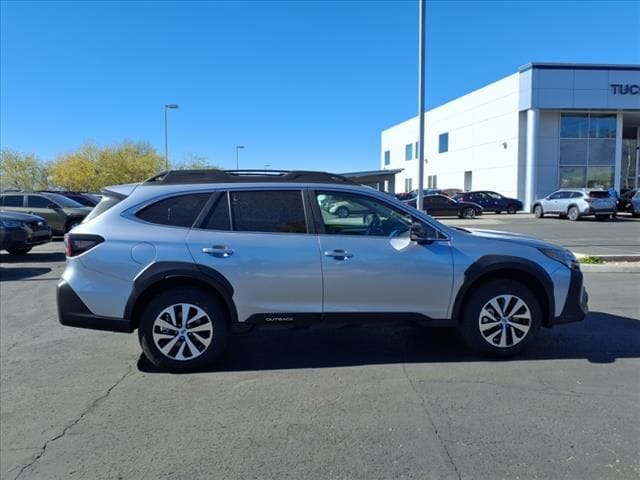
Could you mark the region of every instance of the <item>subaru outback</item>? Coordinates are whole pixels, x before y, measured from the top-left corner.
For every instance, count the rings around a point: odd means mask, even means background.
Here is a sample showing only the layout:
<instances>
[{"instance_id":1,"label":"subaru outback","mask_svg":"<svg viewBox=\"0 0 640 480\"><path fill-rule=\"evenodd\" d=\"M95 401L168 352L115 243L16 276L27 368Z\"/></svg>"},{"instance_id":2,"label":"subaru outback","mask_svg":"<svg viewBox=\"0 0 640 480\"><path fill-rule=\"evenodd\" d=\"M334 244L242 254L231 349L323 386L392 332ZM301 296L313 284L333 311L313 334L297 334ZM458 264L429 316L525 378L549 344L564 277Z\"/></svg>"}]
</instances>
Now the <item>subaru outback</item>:
<instances>
[{"instance_id":1,"label":"subaru outback","mask_svg":"<svg viewBox=\"0 0 640 480\"><path fill-rule=\"evenodd\" d=\"M223 353L232 332L270 325L364 324L386 322L414 322L422 325L458 327L471 348L493 356L511 356L530 345L541 327L583 320L587 311L587 296L575 256L565 249L529 236L450 227L386 194L330 173L293 171L277 172L187 170L164 172L140 184L106 187L103 199L84 222L66 236L67 264L57 288L58 316L63 325L126 332L137 331L144 355L159 368L172 371L198 370L212 364ZM359 206L346 217L322 207L327 199Z\"/></svg>"}]
</instances>

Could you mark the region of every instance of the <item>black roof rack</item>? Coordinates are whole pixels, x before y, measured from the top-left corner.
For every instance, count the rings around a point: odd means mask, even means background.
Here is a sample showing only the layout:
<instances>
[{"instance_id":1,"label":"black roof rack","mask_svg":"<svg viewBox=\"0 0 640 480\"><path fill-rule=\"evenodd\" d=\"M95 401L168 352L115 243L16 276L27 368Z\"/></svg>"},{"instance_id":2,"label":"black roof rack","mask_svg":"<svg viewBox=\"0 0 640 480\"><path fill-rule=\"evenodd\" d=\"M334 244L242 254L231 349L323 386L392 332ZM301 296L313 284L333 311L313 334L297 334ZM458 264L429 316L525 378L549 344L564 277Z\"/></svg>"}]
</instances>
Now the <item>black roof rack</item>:
<instances>
[{"instance_id":1,"label":"black roof rack","mask_svg":"<svg viewBox=\"0 0 640 480\"><path fill-rule=\"evenodd\" d=\"M218 183L245 183L254 182L258 183L281 182L304 183L333 183L357 185L353 180L339 175L326 172L315 171L257 170L230 170L199 169L195 170L173 170L160 173L144 181L145 184L185 184Z\"/></svg>"}]
</instances>

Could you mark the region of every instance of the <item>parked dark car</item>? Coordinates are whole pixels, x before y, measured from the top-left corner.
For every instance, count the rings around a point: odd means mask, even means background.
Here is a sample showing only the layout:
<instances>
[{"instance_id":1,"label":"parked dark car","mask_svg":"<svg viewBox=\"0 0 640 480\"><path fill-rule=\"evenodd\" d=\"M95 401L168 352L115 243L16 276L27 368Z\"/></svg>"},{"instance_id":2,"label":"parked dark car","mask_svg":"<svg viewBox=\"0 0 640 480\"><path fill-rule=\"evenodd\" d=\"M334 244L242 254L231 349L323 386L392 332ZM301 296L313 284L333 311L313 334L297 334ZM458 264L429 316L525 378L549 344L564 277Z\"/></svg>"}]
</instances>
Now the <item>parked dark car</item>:
<instances>
[{"instance_id":1,"label":"parked dark car","mask_svg":"<svg viewBox=\"0 0 640 480\"><path fill-rule=\"evenodd\" d=\"M474 217L483 213L483 208L479 205L474 203L468 202L457 201L444 195L428 195L423 198L423 208L430 216L456 216L469 219ZM416 199L413 199L407 203L415 208L416 206Z\"/></svg>"},{"instance_id":2,"label":"parked dark car","mask_svg":"<svg viewBox=\"0 0 640 480\"><path fill-rule=\"evenodd\" d=\"M631 213L635 217L640 216L640 211L637 207L634 209L633 199L639 190L640 189L633 189L625 192L620 195L616 202L617 211L620 212Z\"/></svg>"},{"instance_id":3,"label":"parked dark car","mask_svg":"<svg viewBox=\"0 0 640 480\"><path fill-rule=\"evenodd\" d=\"M51 229L45 220L41 217L33 215L11 212L0 211L0 250L7 250L10 254L19 255L28 253L34 246L46 243L51 240Z\"/></svg>"},{"instance_id":4,"label":"parked dark car","mask_svg":"<svg viewBox=\"0 0 640 480\"><path fill-rule=\"evenodd\" d=\"M54 234L61 235L66 233L77 225L91 212L92 208L83 206L67 197L54 193L12 193L0 194L0 210L22 213L33 214L43 217L50 226Z\"/></svg>"},{"instance_id":5,"label":"parked dark car","mask_svg":"<svg viewBox=\"0 0 640 480\"><path fill-rule=\"evenodd\" d=\"M99 203L99 199L90 194L78 192L64 191L44 191L40 193L53 193L61 195L71 199L79 203L84 206L89 207L95 207Z\"/></svg>"},{"instance_id":6,"label":"parked dark car","mask_svg":"<svg viewBox=\"0 0 640 480\"><path fill-rule=\"evenodd\" d=\"M506 197L496 192L490 191L471 191L457 194L453 196L453 199L475 203L482 206L484 210L499 213L505 211L514 215L518 211L523 210L523 203L517 199Z\"/></svg>"}]
</instances>

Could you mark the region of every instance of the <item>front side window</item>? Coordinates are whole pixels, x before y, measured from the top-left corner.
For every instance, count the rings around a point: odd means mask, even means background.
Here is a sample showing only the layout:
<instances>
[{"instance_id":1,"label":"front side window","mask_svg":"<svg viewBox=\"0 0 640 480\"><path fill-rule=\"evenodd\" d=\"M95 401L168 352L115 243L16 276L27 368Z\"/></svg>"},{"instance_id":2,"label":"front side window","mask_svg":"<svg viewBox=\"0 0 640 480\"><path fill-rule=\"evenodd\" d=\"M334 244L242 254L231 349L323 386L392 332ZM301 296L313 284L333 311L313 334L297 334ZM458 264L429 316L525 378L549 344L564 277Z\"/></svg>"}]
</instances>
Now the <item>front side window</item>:
<instances>
[{"instance_id":1,"label":"front side window","mask_svg":"<svg viewBox=\"0 0 640 480\"><path fill-rule=\"evenodd\" d=\"M224 191L220 196L210 210L205 215L200 228L211 230L229 231L231 228L229 212L228 194Z\"/></svg>"},{"instance_id":2,"label":"front side window","mask_svg":"<svg viewBox=\"0 0 640 480\"><path fill-rule=\"evenodd\" d=\"M391 238L409 234L412 221L411 216L375 198L351 193L322 191L316 193L316 200L320 208L325 234L378 236Z\"/></svg>"},{"instance_id":3,"label":"front side window","mask_svg":"<svg viewBox=\"0 0 640 480\"><path fill-rule=\"evenodd\" d=\"M32 195L28 195L27 199L27 203L28 207L35 208L46 208L53 203L52 201L40 196Z\"/></svg>"},{"instance_id":4,"label":"front side window","mask_svg":"<svg viewBox=\"0 0 640 480\"><path fill-rule=\"evenodd\" d=\"M233 230L238 231L276 233L307 233L307 228L301 191L296 190L270 191L244 191L230 192L231 210Z\"/></svg>"},{"instance_id":5,"label":"front side window","mask_svg":"<svg viewBox=\"0 0 640 480\"><path fill-rule=\"evenodd\" d=\"M3 197L2 202L2 206L9 207L22 207L23 205L23 195L7 195Z\"/></svg>"},{"instance_id":6,"label":"front side window","mask_svg":"<svg viewBox=\"0 0 640 480\"><path fill-rule=\"evenodd\" d=\"M180 195L163 199L148 206L137 212L136 216L142 220L151 223L169 226L185 227L190 228L194 223L210 196L210 193L201 193L197 194Z\"/></svg>"}]
</instances>

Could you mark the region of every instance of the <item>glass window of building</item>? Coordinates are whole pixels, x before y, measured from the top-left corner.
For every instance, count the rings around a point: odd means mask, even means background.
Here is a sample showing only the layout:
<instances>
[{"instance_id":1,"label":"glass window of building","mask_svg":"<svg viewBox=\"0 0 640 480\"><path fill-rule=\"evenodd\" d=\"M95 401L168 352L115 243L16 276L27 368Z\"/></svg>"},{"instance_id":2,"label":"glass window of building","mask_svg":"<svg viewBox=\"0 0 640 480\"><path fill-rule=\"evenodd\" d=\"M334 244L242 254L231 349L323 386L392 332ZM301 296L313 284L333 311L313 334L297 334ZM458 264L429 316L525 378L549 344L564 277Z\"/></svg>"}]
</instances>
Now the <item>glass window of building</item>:
<instances>
[{"instance_id":1,"label":"glass window of building","mask_svg":"<svg viewBox=\"0 0 640 480\"><path fill-rule=\"evenodd\" d=\"M413 144L410 143L410 144L405 145L405 159L406 161L414 159L413 158Z\"/></svg>"},{"instance_id":2,"label":"glass window of building","mask_svg":"<svg viewBox=\"0 0 640 480\"><path fill-rule=\"evenodd\" d=\"M437 188L437 175L429 175L428 178L428 188Z\"/></svg>"},{"instance_id":3,"label":"glass window of building","mask_svg":"<svg viewBox=\"0 0 640 480\"><path fill-rule=\"evenodd\" d=\"M448 132L439 135L439 153L443 153L448 152Z\"/></svg>"},{"instance_id":4,"label":"glass window of building","mask_svg":"<svg viewBox=\"0 0 640 480\"><path fill-rule=\"evenodd\" d=\"M384 152L384 163L385 165L389 165L390 163L390 151L388 150Z\"/></svg>"},{"instance_id":5,"label":"glass window of building","mask_svg":"<svg viewBox=\"0 0 640 480\"><path fill-rule=\"evenodd\" d=\"M616 114L586 114L564 113L561 115L560 130L560 187L597 187L608 188L613 186L615 160Z\"/></svg>"},{"instance_id":6,"label":"glass window of building","mask_svg":"<svg viewBox=\"0 0 640 480\"><path fill-rule=\"evenodd\" d=\"M405 178L405 187L404 191L406 192L410 192L412 189L412 179L410 178Z\"/></svg>"}]
</instances>

